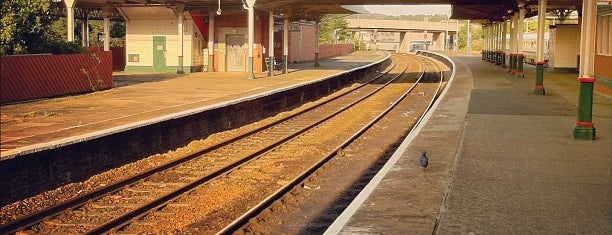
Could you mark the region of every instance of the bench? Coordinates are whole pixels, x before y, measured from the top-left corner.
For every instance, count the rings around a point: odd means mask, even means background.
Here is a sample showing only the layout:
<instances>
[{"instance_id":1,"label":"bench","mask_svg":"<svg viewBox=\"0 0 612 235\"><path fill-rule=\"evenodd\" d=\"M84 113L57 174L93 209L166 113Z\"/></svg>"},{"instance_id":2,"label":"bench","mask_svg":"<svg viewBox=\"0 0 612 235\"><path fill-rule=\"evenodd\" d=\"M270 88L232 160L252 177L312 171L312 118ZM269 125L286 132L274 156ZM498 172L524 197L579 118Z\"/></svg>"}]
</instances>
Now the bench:
<instances>
[{"instance_id":1,"label":"bench","mask_svg":"<svg viewBox=\"0 0 612 235\"><path fill-rule=\"evenodd\" d=\"M277 70L282 70L283 62L283 60L282 59L278 59L274 58L273 60L274 68ZM271 58L267 57L265 58L266 70L267 71L269 71L269 59Z\"/></svg>"}]
</instances>

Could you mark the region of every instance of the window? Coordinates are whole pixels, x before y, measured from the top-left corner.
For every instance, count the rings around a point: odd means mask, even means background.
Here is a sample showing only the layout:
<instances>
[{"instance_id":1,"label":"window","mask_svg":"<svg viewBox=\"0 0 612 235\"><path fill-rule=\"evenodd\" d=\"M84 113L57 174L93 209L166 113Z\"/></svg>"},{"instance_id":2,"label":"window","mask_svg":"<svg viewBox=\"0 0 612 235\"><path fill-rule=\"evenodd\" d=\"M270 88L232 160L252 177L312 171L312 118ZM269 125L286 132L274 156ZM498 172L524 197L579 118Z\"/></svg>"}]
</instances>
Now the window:
<instances>
[{"instance_id":1,"label":"window","mask_svg":"<svg viewBox=\"0 0 612 235\"><path fill-rule=\"evenodd\" d=\"M128 62L139 62L139 54L129 54L128 57Z\"/></svg>"},{"instance_id":2,"label":"window","mask_svg":"<svg viewBox=\"0 0 612 235\"><path fill-rule=\"evenodd\" d=\"M612 27L612 14L598 16L597 21L597 43L596 47L597 54L602 55L608 55L612 56L612 35L611 31Z\"/></svg>"}]
</instances>

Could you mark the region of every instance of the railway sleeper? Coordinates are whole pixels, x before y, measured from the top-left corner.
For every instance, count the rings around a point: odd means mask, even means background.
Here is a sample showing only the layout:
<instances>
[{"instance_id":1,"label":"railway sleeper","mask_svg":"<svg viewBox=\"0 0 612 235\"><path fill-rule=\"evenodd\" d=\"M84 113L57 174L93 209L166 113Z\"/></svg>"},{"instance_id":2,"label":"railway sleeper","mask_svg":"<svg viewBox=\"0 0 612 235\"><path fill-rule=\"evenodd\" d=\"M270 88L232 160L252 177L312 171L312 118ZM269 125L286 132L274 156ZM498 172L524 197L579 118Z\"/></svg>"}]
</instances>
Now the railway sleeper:
<instances>
[{"instance_id":1,"label":"railway sleeper","mask_svg":"<svg viewBox=\"0 0 612 235\"><path fill-rule=\"evenodd\" d=\"M162 182L155 182L147 181L142 183L145 186L153 186L157 188L162 188L173 187L177 188L185 185L185 183L166 182L160 183Z\"/></svg>"},{"instance_id":2,"label":"railway sleeper","mask_svg":"<svg viewBox=\"0 0 612 235\"><path fill-rule=\"evenodd\" d=\"M105 209L124 208L132 208L130 209L136 208L140 206L140 204L130 203L106 204L92 203L90 206L91 208L96 209ZM150 198L147 198L143 200L150 200ZM88 212L88 215L92 214ZM124 200L129 200L127 199L121 199Z\"/></svg>"},{"instance_id":3,"label":"railway sleeper","mask_svg":"<svg viewBox=\"0 0 612 235\"><path fill-rule=\"evenodd\" d=\"M45 221L43 222L44 226L56 227L69 228L71 228L76 229L85 227L90 228L94 228L100 225L88 223L76 222L70 223L55 221Z\"/></svg>"},{"instance_id":4,"label":"railway sleeper","mask_svg":"<svg viewBox=\"0 0 612 235\"><path fill-rule=\"evenodd\" d=\"M129 188L124 190L126 190L126 191L138 194L143 194L156 193L160 194L167 193L171 192L173 190L167 189L137 189Z\"/></svg>"}]
</instances>

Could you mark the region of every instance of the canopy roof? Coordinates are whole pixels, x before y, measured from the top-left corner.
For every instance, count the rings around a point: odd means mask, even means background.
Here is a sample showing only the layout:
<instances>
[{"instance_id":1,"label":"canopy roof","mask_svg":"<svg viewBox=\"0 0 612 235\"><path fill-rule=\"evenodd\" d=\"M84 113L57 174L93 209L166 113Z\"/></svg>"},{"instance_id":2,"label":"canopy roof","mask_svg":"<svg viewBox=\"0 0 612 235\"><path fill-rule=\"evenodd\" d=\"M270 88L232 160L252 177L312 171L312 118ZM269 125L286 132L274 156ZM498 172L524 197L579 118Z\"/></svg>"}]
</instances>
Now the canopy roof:
<instances>
[{"instance_id":1,"label":"canopy roof","mask_svg":"<svg viewBox=\"0 0 612 235\"><path fill-rule=\"evenodd\" d=\"M352 14L356 13L340 6L343 5L412 5L435 4L448 4L452 5L451 19L469 19L484 22L500 21L513 12L518 10L519 4L523 4L527 10L527 17L537 14L537 0L256 0L255 9L270 11L277 13L289 14L292 20L311 20L316 19L326 14ZM169 7L184 6L186 11L197 11L205 15L211 12L216 12L219 6L219 0L80 0L76 0L76 8L82 8L99 9L105 7L127 7L160 6ZM547 11L581 9L582 0L547 0ZM221 8L223 12L243 10L244 0L220 0Z\"/></svg>"}]
</instances>

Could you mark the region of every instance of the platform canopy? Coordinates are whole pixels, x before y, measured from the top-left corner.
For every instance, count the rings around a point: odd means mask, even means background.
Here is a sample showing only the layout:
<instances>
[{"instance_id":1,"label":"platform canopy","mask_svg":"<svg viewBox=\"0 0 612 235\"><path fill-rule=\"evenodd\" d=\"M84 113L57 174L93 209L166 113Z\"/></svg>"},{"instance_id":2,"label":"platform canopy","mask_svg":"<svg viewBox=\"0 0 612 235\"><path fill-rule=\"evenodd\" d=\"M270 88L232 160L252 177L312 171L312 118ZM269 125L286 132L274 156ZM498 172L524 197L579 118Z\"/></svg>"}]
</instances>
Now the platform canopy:
<instances>
[{"instance_id":1,"label":"platform canopy","mask_svg":"<svg viewBox=\"0 0 612 235\"><path fill-rule=\"evenodd\" d=\"M340 6L343 5L413 5L436 4L450 4L452 8L451 19L468 19L485 22L490 21L499 21L519 8L519 5L524 5L527 11L526 16L537 15L538 0L257 0L255 5L256 9L290 14L292 20L311 20L326 14L353 14L356 13ZM219 7L219 0L76 0L76 8L126 7L159 6L169 7L183 5L187 11L198 11L205 14L209 12L216 12ZM582 0L548 0L547 11L562 10L572 10L581 9ZM244 0L220 0L220 7L223 12L232 12L244 10Z\"/></svg>"}]
</instances>

